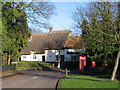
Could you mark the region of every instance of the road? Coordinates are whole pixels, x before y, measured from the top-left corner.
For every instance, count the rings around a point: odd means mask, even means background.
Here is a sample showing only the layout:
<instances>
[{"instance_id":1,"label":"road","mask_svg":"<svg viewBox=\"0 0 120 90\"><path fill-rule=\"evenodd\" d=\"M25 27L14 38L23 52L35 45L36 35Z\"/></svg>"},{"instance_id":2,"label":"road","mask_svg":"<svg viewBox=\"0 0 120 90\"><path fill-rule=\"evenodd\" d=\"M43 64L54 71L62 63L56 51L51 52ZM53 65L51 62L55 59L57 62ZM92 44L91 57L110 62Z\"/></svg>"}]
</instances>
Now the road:
<instances>
[{"instance_id":1,"label":"road","mask_svg":"<svg viewBox=\"0 0 120 90\"><path fill-rule=\"evenodd\" d=\"M34 70L30 71L21 71L19 72L23 74L19 74L11 77L5 78L2 80L2 88L55 88L58 80L59 78L65 76L65 73L60 71L45 71L37 70Z\"/></svg>"}]
</instances>

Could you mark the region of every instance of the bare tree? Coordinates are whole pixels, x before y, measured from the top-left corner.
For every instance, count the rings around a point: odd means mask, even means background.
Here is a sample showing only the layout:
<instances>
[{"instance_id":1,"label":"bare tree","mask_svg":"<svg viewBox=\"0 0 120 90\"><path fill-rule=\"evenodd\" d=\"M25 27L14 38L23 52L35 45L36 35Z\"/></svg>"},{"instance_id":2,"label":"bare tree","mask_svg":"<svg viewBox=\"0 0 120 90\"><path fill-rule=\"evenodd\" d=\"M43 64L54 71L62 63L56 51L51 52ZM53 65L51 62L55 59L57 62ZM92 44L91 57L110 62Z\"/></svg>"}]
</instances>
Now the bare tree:
<instances>
[{"instance_id":1,"label":"bare tree","mask_svg":"<svg viewBox=\"0 0 120 90\"><path fill-rule=\"evenodd\" d=\"M44 46L45 44L45 47L49 49L53 49L58 50L58 62L57 60L58 64L58 68L60 68L61 58L60 54L60 50L64 49L64 46L68 36L69 32L67 33L58 32L60 33L55 32L57 33L51 33L48 35L47 36L46 40Z\"/></svg>"},{"instance_id":2,"label":"bare tree","mask_svg":"<svg viewBox=\"0 0 120 90\"><path fill-rule=\"evenodd\" d=\"M43 28L48 28L49 26L48 19L50 19L50 16L54 14L55 14L54 8L55 9L54 5L52 3L45 0L43 1L41 0L40 2L36 2L33 0L30 2L12 2L14 10L14 13L17 14L19 13L17 12L22 12L26 14L27 16L27 22L30 22L28 23L40 29ZM5 3L4 1L3 3Z\"/></svg>"}]
</instances>

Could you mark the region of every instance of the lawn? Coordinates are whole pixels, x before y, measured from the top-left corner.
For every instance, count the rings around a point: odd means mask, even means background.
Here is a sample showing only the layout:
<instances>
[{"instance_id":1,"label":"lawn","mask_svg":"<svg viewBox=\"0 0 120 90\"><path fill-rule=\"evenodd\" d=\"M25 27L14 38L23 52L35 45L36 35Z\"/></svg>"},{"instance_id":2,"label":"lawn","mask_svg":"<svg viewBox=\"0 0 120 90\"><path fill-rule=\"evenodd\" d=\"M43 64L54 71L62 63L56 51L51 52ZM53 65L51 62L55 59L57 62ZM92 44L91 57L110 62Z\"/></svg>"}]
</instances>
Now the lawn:
<instances>
[{"instance_id":1,"label":"lawn","mask_svg":"<svg viewBox=\"0 0 120 90\"><path fill-rule=\"evenodd\" d=\"M59 87L62 88L118 88L118 83L120 83L120 82L116 81L117 82L111 82L110 80L106 79L97 78L88 76L68 76L70 77L60 80Z\"/></svg>"}]
</instances>

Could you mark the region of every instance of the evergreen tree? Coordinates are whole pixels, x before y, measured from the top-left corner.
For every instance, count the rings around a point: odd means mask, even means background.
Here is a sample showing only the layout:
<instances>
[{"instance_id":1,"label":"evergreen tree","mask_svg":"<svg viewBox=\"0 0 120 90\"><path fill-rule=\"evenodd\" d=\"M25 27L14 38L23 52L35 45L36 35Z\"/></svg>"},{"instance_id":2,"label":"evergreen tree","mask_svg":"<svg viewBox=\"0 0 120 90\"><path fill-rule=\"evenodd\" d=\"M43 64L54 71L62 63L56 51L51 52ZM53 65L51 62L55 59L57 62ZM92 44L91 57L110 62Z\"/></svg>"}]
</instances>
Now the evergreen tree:
<instances>
[{"instance_id":1,"label":"evergreen tree","mask_svg":"<svg viewBox=\"0 0 120 90\"><path fill-rule=\"evenodd\" d=\"M35 24L40 27L42 28L42 26L46 25L46 22L43 22L51 17L49 16L53 14L53 9L54 9L53 5L52 5L47 2L37 2L39 3L31 2L2 2L2 34L2 48L3 56L6 52L8 55L8 64L10 64L11 60L13 61L17 61L20 56L20 51L24 48L25 48L28 43L28 39L31 33L31 29L28 28L28 21L30 24L30 22ZM39 16L40 19L38 19ZM37 17L37 20L36 18Z\"/></svg>"},{"instance_id":2,"label":"evergreen tree","mask_svg":"<svg viewBox=\"0 0 120 90\"><path fill-rule=\"evenodd\" d=\"M83 14L82 17L79 17L82 15L77 16L78 17L82 18L84 19L80 22L82 23L76 23L80 25L76 25L81 27L78 28L81 28L83 32L82 36L84 41L85 41L85 47L87 51L87 52L91 58L91 59L95 60L99 60L103 62L102 67L105 66L107 66L109 63L110 62L114 63L115 61L116 56L118 56L116 60L117 62L116 66L118 66L119 58L120 57L119 52L119 48L120 42L119 44L120 39L119 24L118 25L119 19L119 7L117 2L91 2L88 6L86 10L84 8L84 12L82 13L82 11L80 12ZM78 13L81 11L77 10L77 14ZM118 55L117 54L116 52L118 52ZM112 79L113 80L116 78ZM116 22L117 20L117 24ZM115 77L115 74L114 75Z\"/></svg>"},{"instance_id":3,"label":"evergreen tree","mask_svg":"<svg viewBox=\"0 0 120 90\"><path fill-rule=\"evenodd\" d=\"M2 32L2 37L3 35L2 39L3 45L2 44L3 48L3 53L8 53L9 55L8 60L8 64L10 64L10 59L14 60L13 61L17 60L18 56L19 58L19 53L23 47L24 48L27 44L27 40L30 35L30 29L28 28L26 15L25 13L20 11L16 9L17 8L13 6L17 4L14 3L6 2L7 3L3 3L2 6L2 25L3 23ZM11 54L11 59L10 57Z\"/></svg>"}]
</instances>

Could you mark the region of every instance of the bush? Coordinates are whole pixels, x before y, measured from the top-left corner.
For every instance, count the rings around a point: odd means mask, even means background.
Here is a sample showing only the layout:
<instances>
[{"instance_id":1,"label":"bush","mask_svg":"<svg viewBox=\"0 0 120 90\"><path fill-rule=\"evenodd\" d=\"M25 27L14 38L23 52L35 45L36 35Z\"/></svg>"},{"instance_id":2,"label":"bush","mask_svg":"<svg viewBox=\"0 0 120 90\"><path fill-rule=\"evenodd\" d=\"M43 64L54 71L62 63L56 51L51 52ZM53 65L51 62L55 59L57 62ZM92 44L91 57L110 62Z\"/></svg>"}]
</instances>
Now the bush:
<instances>
[{"instance_id":1,"label":"bush","mask_svg":"<svg viewBox=\"0 0 120 90\"><path fill-rule=\"evenodd\" d=\"M66 68L70 70L76 70L77 69L78 71L79 67L79 62L77 61L75 62L71 61L69 62L64 62L64 66L63 64L62 69L65 69Z\"/></svg>"},{"instance_id":2,"label":"bush","mask_svg":"<svg viewBox=\"0 0 120 90\"><path fill-rule=\"evenodd\" d=\"M1 66L0 67L0 72L5 72L12 71L12 72L16 71L16 66L14 65L3 65Z\"/></svg>"}]
</instances>

